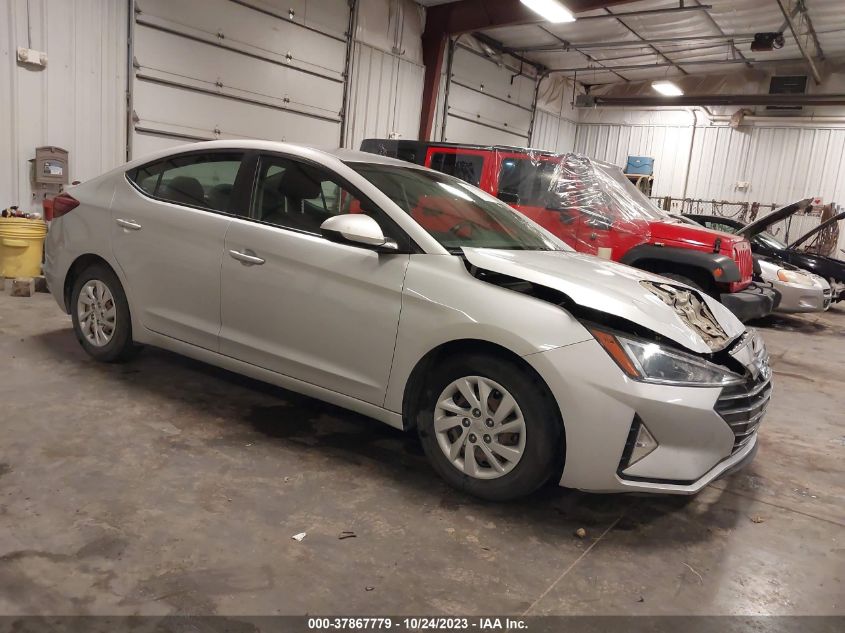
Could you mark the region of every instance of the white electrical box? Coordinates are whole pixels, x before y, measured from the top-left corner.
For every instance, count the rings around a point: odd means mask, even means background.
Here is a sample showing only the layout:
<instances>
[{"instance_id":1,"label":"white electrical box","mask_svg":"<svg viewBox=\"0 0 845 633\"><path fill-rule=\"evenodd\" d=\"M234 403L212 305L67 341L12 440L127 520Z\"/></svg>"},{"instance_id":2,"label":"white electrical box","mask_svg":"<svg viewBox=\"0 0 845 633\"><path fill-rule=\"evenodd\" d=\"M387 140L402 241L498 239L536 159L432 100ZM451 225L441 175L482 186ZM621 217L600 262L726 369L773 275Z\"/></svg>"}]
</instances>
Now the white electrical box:
<instances>
[{"instance_id":1,"label":"white electrical box","mask_svg":"<svg viewBox=\"0 0 845 633\"><path fill-rule=\"evenodd\" d=\"M27 48L17 48L17 60L22 63L45 67L47 63L47 56L46 52L39 51Z\"/></svg>"}]
</instances>

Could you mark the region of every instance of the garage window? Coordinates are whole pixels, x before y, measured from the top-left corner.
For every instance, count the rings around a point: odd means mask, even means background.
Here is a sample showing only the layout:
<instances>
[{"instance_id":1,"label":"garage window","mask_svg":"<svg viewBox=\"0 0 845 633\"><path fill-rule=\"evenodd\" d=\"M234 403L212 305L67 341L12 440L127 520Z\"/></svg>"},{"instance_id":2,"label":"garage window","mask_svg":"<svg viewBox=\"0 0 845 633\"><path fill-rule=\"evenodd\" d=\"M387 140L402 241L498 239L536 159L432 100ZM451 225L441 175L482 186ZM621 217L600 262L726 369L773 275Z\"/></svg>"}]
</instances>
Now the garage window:
<instances>
[{"instance_id":1,"label":"garage window","mask_svg":"<svg viewBox=\"0 0 845 633\"><path fill-rule=\"evenodd\" d=\"M194 154L171 157L162 161L140 167L127 173L129 180L145 193L160 200L221 212L234 213L233 204L233 192L243 153L223 153Z\"/></svg>"}]
</instances>

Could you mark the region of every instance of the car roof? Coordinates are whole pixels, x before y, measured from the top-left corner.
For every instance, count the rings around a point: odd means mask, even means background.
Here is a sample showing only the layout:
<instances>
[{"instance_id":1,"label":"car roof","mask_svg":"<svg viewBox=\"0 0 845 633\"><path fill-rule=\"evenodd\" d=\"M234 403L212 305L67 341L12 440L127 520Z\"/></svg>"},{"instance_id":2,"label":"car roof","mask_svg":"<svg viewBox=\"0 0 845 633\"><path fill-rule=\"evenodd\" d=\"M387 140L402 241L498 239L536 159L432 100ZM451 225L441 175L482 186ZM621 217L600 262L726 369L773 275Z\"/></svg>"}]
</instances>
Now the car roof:
<instances>
[{"instance_id":1,"label":"car roof","mask_svg":"<svg viewBox=\"0 0 845 633\"><path fill-rule=\"evenodd\" d=\"M425 169L424 167L404 160L367 152L342 148L338 148L327 152L344 162L349 163L363 163L385 165L399 166L405 168Z\"/></svg>"},{"instance_id":2,"label":"car roof","mask_svg":"<svg viewBox=\"0 0 845 633\"><path fill-rule=\"evenodd\" d=\"M392 144L398 146L413 147L411 146L424 147L460 149L468 149L486 151L495 151L519 153L532 154L538 154L552 156L561 154L553 151L519 146L501 145L492 145L438 141L422 141L406 139L395 139L370 138L362 140L362 144L368 142L380 142Z\"/></svg>"},{"instance_id":3,"label":"car roof","mask_svg":"<svg viewBox=\"0 0 845 633\"><path fill-rule=\"evenodd\" d=\"M254 139L228 139L224 140L203 141L174 146L141 156L118 168L120 172L170 156L190 152L201 152L207 150L250 150L286 153L307 158L327 160L339 160L345 163L353 162L399 166L404 168L427 169L423 167L401 160L364 152L341 148L327 149L320 149L306 144Z\"/></svg>"}]
</instances>

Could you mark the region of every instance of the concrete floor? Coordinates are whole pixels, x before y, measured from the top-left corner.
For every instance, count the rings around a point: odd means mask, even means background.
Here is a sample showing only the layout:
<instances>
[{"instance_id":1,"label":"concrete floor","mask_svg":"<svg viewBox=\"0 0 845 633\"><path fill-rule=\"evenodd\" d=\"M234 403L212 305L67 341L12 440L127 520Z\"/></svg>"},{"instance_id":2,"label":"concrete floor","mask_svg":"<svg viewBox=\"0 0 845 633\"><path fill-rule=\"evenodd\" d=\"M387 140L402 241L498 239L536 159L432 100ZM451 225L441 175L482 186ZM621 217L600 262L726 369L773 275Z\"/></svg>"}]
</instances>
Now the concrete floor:
<instances>
[{"instance_id":1,"label":"concrete floor","mask_svg":"<svg viewBox=\"0 0 845 633\"><path fill-rule=\"evenodd\" d=\"M772 318L760 325L773 355L776 389L755 462L746 470L711 486L695 498L592 495L551 487L517 504L485 504L449 489L428 467L416 438L357 415L152 348L128 365L101 365L89 359L74 340L69 320L46 295L18 299L0 295L0 614L533 614L845 614L845 306L818 316ZM588 531L583 541L573 534L581 526ZM302 543L290 538L306 531ZM355 538L337 538L347 529Z\"/></svg>"}]
</instances>

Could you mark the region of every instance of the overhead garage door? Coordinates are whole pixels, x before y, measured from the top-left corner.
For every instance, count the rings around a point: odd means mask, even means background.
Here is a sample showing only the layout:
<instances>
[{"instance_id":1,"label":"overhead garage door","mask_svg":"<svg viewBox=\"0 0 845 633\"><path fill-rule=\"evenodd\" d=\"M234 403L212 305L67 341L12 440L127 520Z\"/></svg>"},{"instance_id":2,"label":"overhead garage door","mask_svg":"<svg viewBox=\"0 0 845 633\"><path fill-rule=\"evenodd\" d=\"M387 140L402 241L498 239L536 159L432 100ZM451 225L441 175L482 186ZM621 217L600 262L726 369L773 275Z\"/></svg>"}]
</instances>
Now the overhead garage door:
<instances>
[{"instance_id":1,"label":"overhead garage door","mask_svg":"<svg viewBox=\"0 0 845 633\"><path fill-rule=\"evenodd\" d=\"M462 44L455 46L452 62L444 140L463 143L482 143L524 146L529 145L529 131L531 124L535 86L535 79L519 74L519 70L493 60Z\"/></svg>"},{"instance_id":2,"label":"overhead garage door","mask_svg":"<svg viewBox=\"0 0 845 633\"><path fill-rule=\"evenodd\" d=\"M136 0L133 46L134 68L132 91L133 122L130 152L134 158L157 149L189 141L222 138L252 138L302 142L321 147L335 147L340 145L349 8L344 0L142 0Z\"/></svg>"}]
</instances>

